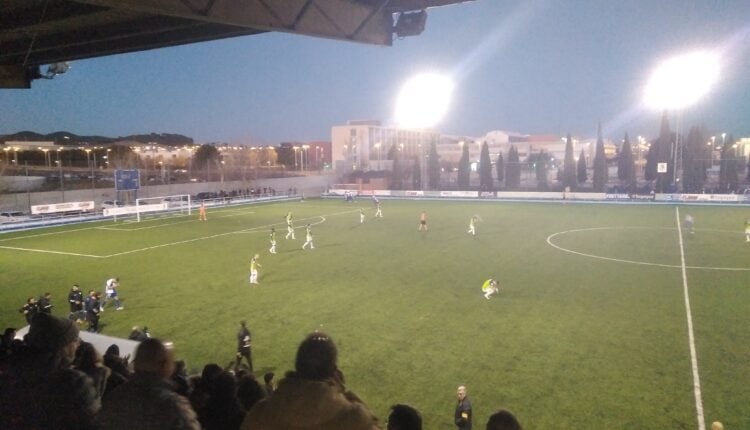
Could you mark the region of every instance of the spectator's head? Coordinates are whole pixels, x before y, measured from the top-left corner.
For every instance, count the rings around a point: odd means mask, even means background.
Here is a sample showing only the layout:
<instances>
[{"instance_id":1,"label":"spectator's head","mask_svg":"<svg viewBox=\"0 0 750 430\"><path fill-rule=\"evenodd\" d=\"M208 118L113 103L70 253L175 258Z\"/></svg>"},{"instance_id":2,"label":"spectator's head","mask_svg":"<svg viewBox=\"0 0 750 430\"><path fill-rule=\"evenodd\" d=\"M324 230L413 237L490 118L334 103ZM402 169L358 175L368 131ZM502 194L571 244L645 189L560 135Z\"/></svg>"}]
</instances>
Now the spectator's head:
<instances>
[{"instance_id":1,"label":"spectator's head","mask_svg":"<svg viewBox=\"0 0 750 430\"><path fill-rule=\"evenodd\" d=\"M45 292L44 294L44 298L49 299L53 296L52 295L50 292Z\"/></svg>"},{"instance_id":2,"label":"spectator's head","mask_svg":"<svg viewBox=\"0 0 750 430\"><path fill-rule=\"evenodd\" d=\"M9 328L6 328L3 334L3 340L8 342L8 343L14 339L16 334L16 329L11 327L7 327Z\"/></svg>"},{"instance_id":3,"label":"spectator's head","mask_svg":"<svg viewBox=\"0 0 750 430\"><path fill-rule=\"evenodd\" d=\"M246 327L246 322L245 320L241 320L240 323L241 327L244 328Z\"/></svg>"},{"instance_id":4,"label":"spectator's head","mask_svg":"<svg viewBox=\"0 0 750 430\"><path fill-rule=\"evenodd\" d=\"M75 283L72 287L72 290L76 292L79 291L79 286L76 284Z\"/></svg>"},{"instance_id":5,"label":"spectator's head","mask_svg":"<svg viewBox=\"0 0 750 430\"><path fill-rule=\"evenodd\" d=\"M35 316L31 323L29 331L26 337L26 341L28 345L40 351L55 352L62 352L67 359L72 361L75 355L79 340L79 329L71 320L56 317L46 313L40 313Z\"/></svg>"},{"instance_id":6,"label":"spectator's head","mask_svg":"<svg viewBox=\"0 0 750 430\"><path fill-rule=\"evenodd\" d=\"M506 410L502 409L495 412L489 419L486 426L486 430L522 430L522 427L514 415L510 412Z\"/></svg>"},{"instance_id":7,"label":"spectator's head","mask_svg":"<svg viewBox=\"0 0 750 430\"><path fill-rule=\"evenodd\" d=\"M120 354L119 346L117 344L113 344L109 346L105 352L105 355L119 356Z\"/></svg>"},{"instance_id":8,"label":"spectator's head","mask_svg":"<svg viewBox=\"0 0 750 430\"><path fill-rule=\"evenodd\" d=\"M201 383L202 387L208 389L212 384L217 375L223 371L219 365L214 363L209 364L205 365L202 371L201 378Z\"/></svg>"},{"instance_id":9,"label":"spectator's head","mask_svg":"<svg viewBox=\"0 0 750 430\"><path fill-rule=\"evenodd\" d=\"M337 370L337 349L331 338L322 332L314 332L307 336L300 345L297 352L295 364L295 369L298 376L304 379L317 380L322 380L335 377Z\"/></svg>"},{"instance_id":10,"label":"spectator's head","mask_svg":"<svg viewBox=\"0 0 750 430\"><path fill-rule=\"evenodd\" d=\"M178 374L183 375L186 371L186 362L183 360L177 360L176 362L175 360L175 365L174 374Z\"/></svg>"},{"instance_id":11,"label":"spectator's head","mask_svg":"<svg viewBox=\"0 0 750 430\"><path fill-rule=\"evenodd\" d=\"M711 424L711 430L724 430L724 427L722 423L717 421L716 421Z\"/></svg>"},{"instance_id":12,"label":"spectator's head","mask_svg":"<svg viewBox=\"0 0 750 430\"><path fill-rule=\"evenodd\" d=\"M255 378L250 375L246 375L237 378L237 397L248 412L256 402L266 397L266 393Z\"/></svg>"},{"instance_id":13,"label":"spectator's head","mask_svg":"<svg viewBox=\"0 0 750 430\"><path fill-rule=\"evenodd\" d=\"M134 362L134 371L139 372L150 373L158 375L163 378L167 378L173 373L174 365L173 355L171 349L166 347L159 339L153 338L149 338L141 342L136 348Z\"/></svg>"},{"instance_id":14,"label":"spectator's head","mask_svg":"<svg viewBox=\"0 0 750 430\"><path fill-rule=\"evenodd\" d=\"M96 367L102 360L99 354L96 350L92 343L85 342L81 342L76 352L76 357L75 362L76 366L80 369L88 369Z\"/></svg>"},{"instance_id":15,"label":"spectator's head","mask_svg":"<svg viewBox=\"0 0 750 430\"><path fill-rule=\"evenodd\" d=\"M235 398L237 395L237 382L234 375L227 371L222 371L217 375L216 375L210 388L210 392L211 396L218 400L227 400Z\"/></svg>"},{"instance_id":16,"label":"spectator's head","mask_svg":"<svg viewBox=\"0 0 750 430\"><path fill-rule=\"evenodd\" d=\"M391 407L391 411L387 423L387 430L422 430L422 419L420 413L414 408L408 405L400 404L396 404Z\"/></svg>"},{"instance_id":17,"label":"spectator's head","mask_svg":"<svg viewBox=\"0 0 750 430\"><path fill-rule=\"evenodd\" d=\"M275 376L273 372L268 372L264 374L263 378L266 385L270 384L274 377Z\"/></svg>"},{"instance_id":18,"label":"spectator's head","mask_svg":"<svg viewBox=\"0 0 750 430\"><path fill-rule=\"evenodd\" d=\"M457 388L457 396L460 401L465 399L467 394L467 390L465 386L462 385Z\"/></svg>"}]
</instances>

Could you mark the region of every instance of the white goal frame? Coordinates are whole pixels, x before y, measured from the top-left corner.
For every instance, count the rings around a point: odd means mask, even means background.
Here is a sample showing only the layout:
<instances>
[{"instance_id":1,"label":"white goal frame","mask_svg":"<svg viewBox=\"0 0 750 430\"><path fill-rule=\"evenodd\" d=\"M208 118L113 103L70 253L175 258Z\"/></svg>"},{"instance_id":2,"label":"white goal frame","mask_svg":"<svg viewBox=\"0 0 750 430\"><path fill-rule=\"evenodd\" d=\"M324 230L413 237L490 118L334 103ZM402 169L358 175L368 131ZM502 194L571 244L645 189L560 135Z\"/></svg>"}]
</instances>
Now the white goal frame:
<instances>
[{"instance_id":1,"label":"white goal frame","mask_svg":"<svg viewBox=\"0 0 750 430\"><path fill-rule=\"evenodd\" d=\"M190 194L180 194L176 195L166 196L146 197L136 199L135 211L137 222L141 222L142 214L160 212L177 212L188 215L192 215L192 203Z\"/></svg>"}]
</instances>

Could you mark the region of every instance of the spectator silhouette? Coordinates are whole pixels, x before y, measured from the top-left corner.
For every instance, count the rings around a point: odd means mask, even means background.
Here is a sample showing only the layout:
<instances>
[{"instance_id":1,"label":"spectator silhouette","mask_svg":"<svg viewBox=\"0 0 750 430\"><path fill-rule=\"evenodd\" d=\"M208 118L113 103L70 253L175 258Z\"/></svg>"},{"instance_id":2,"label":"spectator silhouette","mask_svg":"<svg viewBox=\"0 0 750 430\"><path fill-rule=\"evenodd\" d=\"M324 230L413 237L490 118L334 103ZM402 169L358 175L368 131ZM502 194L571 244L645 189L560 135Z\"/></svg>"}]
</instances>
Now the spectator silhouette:
<instances>
[{"instance_id":1,"label":"spectator silhouette","mask_svg":"<svg viewBox=\"0 0 750 430\"><path fill-rule=\"evenodd\" d=\"M275 376L273 372L268 372L263 375L264 383L264 388L266 392L267 397L268 396L272 395L275 390L273 380L274 376Z\"/></svg>"},{"instance_id":2,"label":"spectator silhouette","mask_svg":"<svg viewBox=\"0 0 750 430\"><path fill-rule=\"evenodd\" d=\"M500 409L493 414L489 419L486 426L486 430L522 430L522 427L514 415L509 411L502 409Z\"/></svg>"},{"instance_id":3,"label":"spectator silhouette","mask_svg":"<svg viewBox=\"0 0 750 430\"><path fill-rule=\"evenodd\" d=\"M223 370L218 364L212 363L204 366L202 373L199 379L198 379L190 396L190 402L193 408L199 417L205 416L205 411L210 395L213 383L215 379Z\"/></svg>"},{"instance_id":4,"label":"spectator silhouette","mask_svg":"<svg viewBox=\"0 0 750 430\"><path fill-rule=\"evenodd\" d=\"M250 411L257 402L267 397L267 393L256 379L250 374L245 374L245 375L238 377L238 397L242 406L246 411Z\"/></svg>"},{"instance_id":5,"label":"spectator silhouette","mask_svg":"<svg viewBox=\"0 0 750 430\"><path fill-rule=\"evenodd\" d=\"M26 337L26 347L9 357L8 371L0 375L0 429L85 429L94 428L94 417L100 407L100 403L90 379L83 372L69 368L79 343L77 326L72 321L60 318L44 313L39 313L32 321L30 329Z\"/></svg>"},{"instance_id":6,"label":"spectator silhouette","mask_svg":"<svg viewBox=\"0 0 750 430\"><path fill-rule=\"evenodd\" d=\"M0 338L0 359L7 357L11 354L11 346L16 334L16 328L9 327L5 329L3 335L1 340Z\"/></svg>"},{"instance_id":7,"label":"spectator silhouette","mask_svg":"<svg viewBox=\"0 0 750 430\"><path fill-rule=\"evenodd\" d=\"M370 430L379 428L377 419L363 402L354 394L346 390L342 374L337 366L337 349L333 341L324 333L316 332L307 336L299 346L295 362L295 371L289 373L281 380L272 396L257 403L247 415L242 425L242 430L259 429L271 430L280 429L295 429L318 430L327 429Z\"/></svg>"},{"instance_id":8,"label":"spectator silhouette","mask_svg":"<svg viewBox=\"0 0 750 430\"><path fill-rule=\"evenodd\" d=\"M175 369L171 377L171 380L175 387L177 393L188 398L191 392L191 388L187 373L186 372L186 364L184 360L179 360L175 362Z\"/></svg>"},{"instance_id":9,"label":"spectator silhouette","mask_svg":"<svg viewBox=\"0 0 750 430\"><path fill-rule=\"evenodd\" d=\"M408 405L400 404L396 404L391 407L391 411L387 423L387 430L422 430L422 419L420 413L414 408Z\"/></svg>"},{"instance_id":10,"label":"spectator silhouette","mask_svg":"<svg viewBox=\"0 0 750 430\"><path fill-rule=\"evenodd\" d=\"M200 418L205 430L237 430L242 422L245 415L245 411L240 404L237 394L237 382L233 374L226 371L222 371L214 379L210 392L210 396L206 406L205 415Z\"/></svg>"},{"instance_id":11,"label":"spectator silhouette","mask_svg":"<svg viewBox=\"0 0 750 430\"><path fill-rule=\"evenodd\" d=\"M174 369L174 362L172 351L156 338L151 338L140 343L136 349L134 361L134 373L128 381L116 388L105 397L103 406L98 419L101 427L114 430L123 429L156 430L179 429L201 429L195 413L186 399L175 392L168 380Z\"/></svg>"},{"instance_id":12,"label":"spectator silhouette","mask_svg":"<svg viewBox=\"0 0 750 430\"><path fill-rule=\"evenodd\" d=\"M85 342L81 342L76 352L76 357L74 361L74 368L84 373L91 378L98 398L101 399L105 391L111 371L108 367L104 366L102 362L102 358L91 343Z\"/></svg>"}]
</instances>

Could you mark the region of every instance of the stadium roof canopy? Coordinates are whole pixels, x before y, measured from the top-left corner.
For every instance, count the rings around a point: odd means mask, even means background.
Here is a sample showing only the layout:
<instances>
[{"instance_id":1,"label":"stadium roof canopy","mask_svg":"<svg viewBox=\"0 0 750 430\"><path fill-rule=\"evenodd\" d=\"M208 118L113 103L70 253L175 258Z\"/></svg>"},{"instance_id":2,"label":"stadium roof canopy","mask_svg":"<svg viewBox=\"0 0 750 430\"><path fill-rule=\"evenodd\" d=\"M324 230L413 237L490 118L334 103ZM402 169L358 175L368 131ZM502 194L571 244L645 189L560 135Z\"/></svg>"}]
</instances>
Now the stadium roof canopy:
<instances>
[{"instance_id":1,"label":"stadium roof canopy","mask_svg":"<svg viewBox=\"0 0 750 430\"><path fill-rule=\"evenodd\" d=\"M417 35L425 28L426 9L474 0L75 0L2 0L0 11L0 88L29 88L32 80L64 72L68 68L63 62L109 55L275 31L381 45L391 45L394 35L399 37ZM54 65L43 75L40 67L44 65Z\"/></svg>"}]
</instances>

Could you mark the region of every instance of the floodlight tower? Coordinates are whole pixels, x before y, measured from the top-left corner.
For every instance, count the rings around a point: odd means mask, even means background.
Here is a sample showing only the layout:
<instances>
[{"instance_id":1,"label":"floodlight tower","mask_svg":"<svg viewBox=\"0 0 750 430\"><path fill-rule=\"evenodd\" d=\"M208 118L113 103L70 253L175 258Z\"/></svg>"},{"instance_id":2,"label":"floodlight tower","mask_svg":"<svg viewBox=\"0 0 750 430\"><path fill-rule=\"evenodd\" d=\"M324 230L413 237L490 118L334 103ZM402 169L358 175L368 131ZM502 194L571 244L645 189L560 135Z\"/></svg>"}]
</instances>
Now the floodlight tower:
<instances>
[{"instance_id":1,"label":"floodlight tower","mask_svg":"<svg viewBox=\"0 0 750 430\"><path fill-rule=\"evenodd\" d=\"M693 105L709 91L718 79L720 67L718 52L703 50L680 55L668 59L659 64L652 74L645 88L645 104L654 109L671 111L675 114ZM673 167L673 183L677 182L682 170L682 146L680 140L680 126L679 119L675 121L676 137L671 152Z\"/></svg>"}]
</instances>

